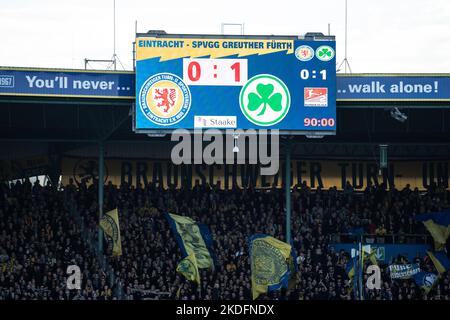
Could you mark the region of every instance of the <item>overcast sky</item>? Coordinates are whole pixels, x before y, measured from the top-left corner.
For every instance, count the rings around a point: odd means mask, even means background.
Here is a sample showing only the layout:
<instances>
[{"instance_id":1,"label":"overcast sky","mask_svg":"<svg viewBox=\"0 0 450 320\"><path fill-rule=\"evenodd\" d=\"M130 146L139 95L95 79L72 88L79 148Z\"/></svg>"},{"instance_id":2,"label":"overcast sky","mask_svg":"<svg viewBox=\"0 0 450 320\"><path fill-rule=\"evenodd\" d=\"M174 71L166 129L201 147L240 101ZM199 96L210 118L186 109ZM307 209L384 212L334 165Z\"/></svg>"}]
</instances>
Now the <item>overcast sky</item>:
<instances>
[{"instance_id":1,"label":"overcast sky","mask_svg":"<svg viewBox=\"0 0 450 320\"><path fill-rule=\"evenodd\" d=\"M344 57L344 0L297 1L277 0L259 0L255 1L235 0L212 1L190 0L148 0L144 1L116 0L116 52L126 69L132 69L132 44L135 32L135 21L138 21L138 32L145 32L152 29L164 30L169 33L194 33L217 34L221 32L221 23L245 23L245 34L297 35L312 31L327 32L329 22L331 26L331 33L337 36L337 62L341 62ZM84 58L97 59L110 59L113 54L113 0L13 0L0 0L0 66L84 68ZM348 0L348 59L353 72L450 72L450 0ZM239 33L238 28L228 27L225 33Z\"/></svg>"}]
</instances>

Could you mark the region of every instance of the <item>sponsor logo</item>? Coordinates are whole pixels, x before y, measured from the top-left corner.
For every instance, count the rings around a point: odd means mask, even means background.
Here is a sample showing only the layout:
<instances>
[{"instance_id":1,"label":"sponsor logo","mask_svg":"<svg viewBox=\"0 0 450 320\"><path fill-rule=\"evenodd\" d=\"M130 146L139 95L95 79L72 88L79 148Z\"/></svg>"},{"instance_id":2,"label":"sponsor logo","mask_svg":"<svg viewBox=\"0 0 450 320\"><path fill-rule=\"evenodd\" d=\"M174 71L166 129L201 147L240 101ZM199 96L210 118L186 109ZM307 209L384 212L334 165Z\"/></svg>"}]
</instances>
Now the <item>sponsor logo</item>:
<instances>
[{"instance_id":1,"label":"sponsor logo","mask_svg":"<svg viewBox=\"0 0 450 320\"><path fill-rule=\"evenodd\" d=\"M175 75L170 73L160 73L152 76L145 81L139 93L139 103L141 110L148 120L158 125L165 126L169 126L177 123L183 119L188 114L191 104L191 94L189 89L182 79Z\"/></svg>"},{"instance_id":2,"label":"sponsor logo","mask_svg":"<svg viewBox=\"0 0 450 320\"><path fill-rule=\"evenodd\" d=\"M335 54L334 50L332 47L325 45L324 45L317 48L315 53L317 58L322 61L329 61L333 59Z\"/></svg>"},{"instance_id":3,"label":"sponsor logo","mask_svg":"<svg viewBox=\"0 0 450 320\"><path fill-rule=\"evenodd\" d=\"M14 86L14 76L8 75L0 75L0 87L3 88L13 88Z\"/></svg>"},{"instance_id":4,"label":"sponsor logo","mask_svg":"<svg viewBox=\"0 0 450 320\"><path fill-rule=\"evenodd\" d=\"M314 58L314 49L309 46L305 45L300 45L302 46L297 47L295 51L295 55L298 60L303 61L308 61Z\"/></svg>"},{"instance_id":5,"label":"sponsor logo","mask_svg":"<svg viewBox=\"0 0 450 320\"><path fill-rule=\"evenodd\" d=\"M283 120L289 111L291 100L289 90L282 80L270 74L261 74L255 76L248 80L241 90L240 95L240 108L245 117L251 122L260 126L271 126L276 124Z\"/></svg>"},{"instance_id":6,"label":"sponsor logo","mask_svg":"<svg viewBox=\"0 0 450 320\"><path fill-rule=\"evenodd\" d=\"M194 128L237 128L237 120L236 116L194 116Z\"/></svg>"},{"instance_id":7,"label":"sponsor logo","mask_svg":"<svg viewBox=\"0 0 450 320\"><path fill-rule=\"evenodd\" d=\"M304 106L307 107L327 107L328 105L328 92L327 88L314 88L306 87L308 88L304 88Z\"/></svg>"}]
</instances>

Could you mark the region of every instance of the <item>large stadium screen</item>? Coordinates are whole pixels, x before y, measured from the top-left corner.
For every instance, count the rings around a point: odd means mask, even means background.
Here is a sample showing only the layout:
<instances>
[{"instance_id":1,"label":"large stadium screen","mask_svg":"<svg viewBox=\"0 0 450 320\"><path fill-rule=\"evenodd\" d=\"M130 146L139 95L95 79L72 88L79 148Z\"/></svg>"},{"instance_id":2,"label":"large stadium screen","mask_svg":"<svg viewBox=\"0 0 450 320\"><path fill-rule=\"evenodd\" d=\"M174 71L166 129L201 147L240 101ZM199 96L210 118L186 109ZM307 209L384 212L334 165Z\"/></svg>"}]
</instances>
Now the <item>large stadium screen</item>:
<instances>
[{"instance_id":1,"label":"large stadium screen","mask_svg":"<svg viewBox=\"0 0 450 320\"><path fill-rule=\"evenodd\" d=\"M135 132L146 132L179 129L215 128L224 129L279 129L282 133L293 134L307 134L313 132L324 134L334 134L336 129L336 81L335 44L334 37L320 35L299 37L283 36L236 36L145 34L138 34L136 38L136 85Z\"/></svg>"}]
</instances>

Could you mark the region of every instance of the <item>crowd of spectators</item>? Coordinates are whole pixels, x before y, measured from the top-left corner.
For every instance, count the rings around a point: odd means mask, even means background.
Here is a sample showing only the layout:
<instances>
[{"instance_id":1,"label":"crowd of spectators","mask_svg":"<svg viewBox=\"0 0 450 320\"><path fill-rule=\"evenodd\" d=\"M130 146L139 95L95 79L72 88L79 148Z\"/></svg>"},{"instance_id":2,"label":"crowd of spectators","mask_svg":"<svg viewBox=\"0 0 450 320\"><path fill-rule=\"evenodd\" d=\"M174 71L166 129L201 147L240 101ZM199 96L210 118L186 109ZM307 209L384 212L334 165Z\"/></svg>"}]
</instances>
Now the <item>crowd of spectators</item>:
<instances>
[{"instance_id":1,"label":"crowd of spectators","mask_svg":"<svg viewBox=\"0 0 450 320\"><path fill-rule=\"evenodd\" d=\"M0 299L17 300L38 300L101 299L112 299L112 293L107 282L107 277L100 267L94 255L90 253L80 233L80 228L69 213L64 204L64 193L58 191L50 185L42 186L38 183L32 185L28 180L23 183L19 182L10 186L0 183ZM81 271L82 286L80 290L67 290L67 269L68 265L78 265Z\"/></svg>"},{"instance_id":2,"label":"crowd of spectators","mask_svg":"<svg viewBox=\"0 0 450 320\"><path fill-rule=\"evenodd\" d=\"M27 183L8 186L3 184L0 199L0 263L4 263L0 275L0 299L186 299L251 299L250 265L247 240L254 233L264 233L285 241L285 198L283 189L272 188L267 190L243 189L221 190L213 186L196 185L191 189L162 188L151 184L135 187L124 184L118 187L109 182L105 187L105 211L118 207L122 242L122 256L107 258L114 274L114 283L110 284L92 252L88 250L80 234L80 228L74 221L64 204L73 200L82 218L82 223L96 239L98 226L97 186L75 185L72 181L59 191L51 187L32 186ZM297 281L295 288L272 293L262 299L339 300L355 299L345 268L349 257L347 252L334 250L330 243L355 240L355 230L363 234L366 242L422 243L429 240L428 232L414 219L417 214L450 208L450 192L434 186L425 193L407 186L400 190L387 190L383 185L369 186L362 192L355 192L349 183L344 190L339 191L335 188L311 190L305 183L292 188L292 236L298 264ZM201 286L191 284L175 271L182 254L163 215L164 211L188 216L209 226L214 242L215 270L201 270ZM386 300L417 299L450 299L450 275L446 272L432 291L426 295L412 280L390 280L386 265L382 265L382 288L378 290L365 290L365 298ZM65 266L70 263L79 265L83 273L83 288L72 293L65 289ZM425 257L417 257L415 262L419 262L423 270L434 270L431 262Z\"/></svg>"}]
</instances>

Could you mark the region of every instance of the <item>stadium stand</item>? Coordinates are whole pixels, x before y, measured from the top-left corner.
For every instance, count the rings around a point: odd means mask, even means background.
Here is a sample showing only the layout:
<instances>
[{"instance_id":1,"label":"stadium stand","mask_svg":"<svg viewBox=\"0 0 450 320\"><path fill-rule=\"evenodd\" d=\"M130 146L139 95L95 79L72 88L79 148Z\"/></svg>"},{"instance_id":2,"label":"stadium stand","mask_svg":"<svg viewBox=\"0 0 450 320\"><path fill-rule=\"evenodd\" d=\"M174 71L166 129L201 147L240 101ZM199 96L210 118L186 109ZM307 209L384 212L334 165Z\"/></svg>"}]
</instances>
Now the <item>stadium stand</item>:
<instances>
[{"instance_id":1,"label":"stadium stand","mask_svg":"<svg viewBox=\"0 0 450 320\"><path fill-rule=\"evenodd\" d=\"M29 181L22 184L20 181L10 187L1 184L0 209L0 260L1 264L0 277L0 299L27 300L52 300L85 299L110 299L112 295L111 289L106 281L106 275L101 269L94 255L90 253L81 235L79 227L64 205L64 193L58 191L49 185L43 187L36 183L33 187ZM83 269L84 287L79 291L70 291L66 289L66 267L71 264L77 264Z\"/></svg>"},{"instance_id":2,"label":"stadium stand","mask_svg":"<svg viewBox=\"0 0 450 320\"><path fill-rule=\"evenodd\" d=\"M122 257L109 257L107 263L114 273L112 282L87 243L88 238L95 240L98 228L97 185L73 184L58 188L20 181L14 184L1 184L0 189L0 299L36 299L40 300L63 299L103 300L108 299L192 299L215 300L226 299L251 300L250 266L247 239L253 233L265 233L284 240L284 194L282 189L273 188L269 190L239 189L228 191L196 185L193 189L163 189L151 184L144 187L123 185L118 187L109 182L105 187L105 209L119 208L123 253ZM332 242L351 242L353 228L363 228L364 236L376 242L419 243L430 240L423 225L414 219L417 214L450 208L450 192L435 186L424 192L407 188L388 190L382 185L367 187L364 192L355 192L350 184L342 192L334 188L312 190L304 183L293 188L292 193L293 240L298 262L297 283L293 290L283 290L266 295L263 299L337 300L349 300L353 298L345 267L350 256L343 251L337 252L328 245ZM209 226L213 237L216 265L213 271L201 270L201 287L191 284L175 271L182 255L167 222L162 215L166 211L188 216ZM382 288L378 290L365 290L365 298L376 300L450 300L450 276L447 271L439 282L427 295L412 280L392 281L387 272L387 265L382 264ZM76 291L65 290L66 266L73 263L82 266L83 289ZM418 262L423 270L432 270L433 266L428 258L418 256L414 262ZM80 223L71 215L71 203L81 217ZM88 230L90 237L82 237L84 227ZM398 256L396 262L405 263L405 257Z\"/></svg>"}]
</instances>

